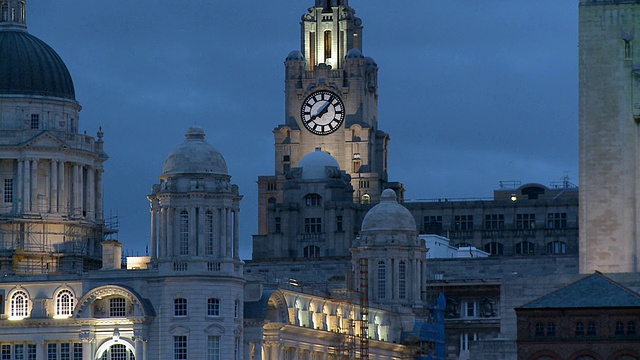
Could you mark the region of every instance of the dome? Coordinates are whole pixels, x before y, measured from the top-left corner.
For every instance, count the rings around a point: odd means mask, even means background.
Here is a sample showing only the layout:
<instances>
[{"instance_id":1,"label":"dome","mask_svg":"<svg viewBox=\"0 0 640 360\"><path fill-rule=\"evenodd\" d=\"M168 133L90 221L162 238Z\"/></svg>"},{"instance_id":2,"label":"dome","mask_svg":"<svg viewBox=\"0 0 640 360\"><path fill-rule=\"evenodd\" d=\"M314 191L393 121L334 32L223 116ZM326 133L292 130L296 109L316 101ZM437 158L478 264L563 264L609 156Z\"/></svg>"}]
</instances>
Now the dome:
<instances>
[{"instance_id":1,"label":"dome","mask_svg":"<svg viewBox=\"0 0 640 360\"><path fill-rule=\"evenodd\" d=\"M361 228L361 232L370 231L417 231L415 220L409 210L397 202L396 192L391 189L387 189L382 192L380 203L376 205L368 211L363 220Z\"/></svg>"},{"instance_id":2,"label":"dome","mask_svg":"<svg viewBox=\"0 0 640 360\"><path fill-rule=\"evenodd\" d=\"M292 50L286 58L285 61L304 61L304 57L300 51L294 50L293 52Z\"/></svg>"},{"instance_id":3,"label":"dome","mask_svg":"<svg viewBox=\"0 0 640 360\"><path fill-rule=\"evenodd\" d=\"M304 156L299 162L297 167L302 169L302 179L309 180L326 179L328 176L325 170L326 167L334 167L339 169L339 165L336 159L329 154L323 151L319 148L316 148L316 150Z\"/></svg>"},{"instance_id":4,"label":"dome","mask_svg":"<svg viewBox=\"0 0 640 360\"><path fill-rule=\"evenodd\" d=\"M228 171L226 163L220 152L204 140L205 134L202 128L198 126L194 126L189 128L185 136L185 141L177 148L170 153L164 163L162 176L177 174L209 174L228 175Z\"/></svg>"},{"instance_id":5,"label":"dome","mask_svg":"<svg viewBox=\"0 0 640 360\"><path fill-rule=\"evenodd\" d=\"M348 59L363 59L364 57L361 52L356 48L352 48L354 49L349 50L345 58Z\"/></svg>"},{"instance_id":6,"label":"dome","mask_svg":"<svg viewBox=\"0 0 640 360\"><path fill-rule=\"evenodd\" d=\"M54 97L75 100L75 92L73 82L67 67L57 53L47 44L23 30L11 30L5 29L0 32L0 63L3 67L0 79L0 95L26 95Z\"/></svg>"},{"instance_id":7,"label":"dome","mask_svg":"<svg viewBox=\"0 0 640 360\"><path fill-rule=\"evenodd\" d=\"M365 57L366 62L367 66L373 67L377 67L377 63L375 61L372 57L366 56L368 57Z\"/></svg>"}]
</instances>

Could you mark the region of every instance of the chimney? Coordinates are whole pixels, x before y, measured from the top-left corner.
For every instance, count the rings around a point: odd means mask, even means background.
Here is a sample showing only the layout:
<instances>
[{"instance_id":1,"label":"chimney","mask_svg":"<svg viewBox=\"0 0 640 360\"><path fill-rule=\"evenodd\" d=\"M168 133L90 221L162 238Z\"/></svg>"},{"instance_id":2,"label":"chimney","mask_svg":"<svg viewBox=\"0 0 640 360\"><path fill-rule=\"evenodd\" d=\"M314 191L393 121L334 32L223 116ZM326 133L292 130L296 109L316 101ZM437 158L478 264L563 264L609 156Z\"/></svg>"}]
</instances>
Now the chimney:
<instances>
[{"instance_id":1,"label":"chimney","mask_svg":"<svg viewBox=\"0 0 640 360\"><path fill-rule=\"evenodd\" d=\"M121 269L122 247L122 243L115 240L106 240L101 243L102 247L102 270L108 270Z\"/></svg>"}]
</instances>

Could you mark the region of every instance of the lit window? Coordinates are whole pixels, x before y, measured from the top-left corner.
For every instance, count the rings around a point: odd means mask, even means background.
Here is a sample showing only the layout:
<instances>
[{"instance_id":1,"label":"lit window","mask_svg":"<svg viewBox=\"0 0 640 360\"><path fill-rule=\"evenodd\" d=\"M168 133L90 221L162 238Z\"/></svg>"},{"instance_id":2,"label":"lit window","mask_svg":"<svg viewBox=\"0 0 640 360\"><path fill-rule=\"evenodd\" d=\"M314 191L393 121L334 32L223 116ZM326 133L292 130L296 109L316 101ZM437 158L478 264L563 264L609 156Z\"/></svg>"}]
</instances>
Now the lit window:
<instances>
[{"instance_id":1,"label":"lit window","mask_svg":"<svg viewBox=\"0 0 640 360\"><path fill-rule=\"evenodd\" d=\"M182 335L180 336L174 336L174 360L187 360L187 336Z\"/></svg>"},{"instance_id":2,"label":"lit window","mask_svg":"<svg viewBox=\"0 0 640 360\"><path fill-rule=\"evenodd\" d=\"M187 315L187 299L183 298L178 298L174 299L174 316L179 317L186 317Z\"/></svg>"},{"instance_id":3,"label":"lit window","mask_svg":"<svg viewBox=\"0 0 640 360\"><path fill-rule=\"evenodd\" d=\"M547 253L552 254L562 254L566 253L566 243L559 241L552 241L554 242L549 242L547 245Z\"/></svg>"},{"instance_id":4,"label":"lit window","mask_svg":"<svg viewBox=\"0 0 640 360\"><path fill-rule=\"evenodd\" d=\"M13 179L4 179L4 202L7 203L12 203L13 201Z\"/></svg>"},{"instance_id":5,"label":"lit window","mask_svg":"<svg viewBox=\"0 0 640 360\"><path fill-rule=\"evenodd\" d=\"M216 298L209 298L207 302L207 312L208 316L219 317L220 315L220 299Z\"/></svg>"},{"instance_id":6,"label":"lit window","mask_svg":"<svg viewBox=\"0 0 640 360\"><path fill-rule=\"evenodd\" d=\"M208 356L207 360L219 360L221 359L220 354L220 336L213 336L209 335L207 340L208 344Z\"/></svg>"},{"instance_id":7,"label":"lit window","mask_svg":"<svg viewBox=\"0 0 640 360\"><path fill-rule=\"evenodd\" d=\"M205 254L208 255L213 255L214 243L214 221L213 212L209 209L205 214L205 229L206 233Z\"/></svg>"},{"instance_id":8,"label":"lit window","mask_svg":"<svg viewBox=\"0 0 640 360\"><path fill-rule=\"evenodd\" d=\"M382 261L381 260L378 264L378 298L381 299L385 299L386 297L386 264Z\"/></svg>"},{"instance_id":9,"label":"lit window","mask_svg":"<svg viewBox=\"0 0 640 360\"><path fill-rule=\"evenodd\" d=\"M56 317L68 317L72 315L74 304L74 298L73 293L69 290L64 290L60 291L57 295L56 300Z\"/></svg>"},{"instance_id":10,"label":"lit window","mask_svg":"<svg viewBox=\"0 0 640 360\"><path fill-rule=\"evenodd\" d=\"M110 298L109 301L109 311L110 317L125 317L126 315L126 302L124 298L118 297L114 297L116 298Z\"/></svg>"},{"instance_id":11,"label":"lit window","mask_svg":"<svg viewBox=\"0 0 640 360\"><path fill-rule=\"evenodd\" d=\"M39 129L39 114L31 114L31 118L30 127L32 129Z\"/></svg>"},{"instance_id":12,"label":"lit window","mask_svg":"<svg viewBox=\"0 0 640 360\"><path fill-rule=\"evenodd\" d=\"M371 201L371 196L368 194L363 194L361 198L361 204L369 204Z\"/></svg>"},{"instance_id":13,"label":"lit window","mask_svg":"<svg viewBox=\"0 0 640 360\"><path fill-rule=\"evenodd\" d=\"M401 300L406 298L406 264L404 261L400 261L399 266L398 287L398 292L399 292L398 296Z\"/></svg>"},{"instance_id":14,"label":"lit window","mask_svg":"<svg viewBox=\"0 0 640 360\"><path fill-rule=\"evenodd\" d=\"M187 211L180 212L179 233L179 255L189 255L189 217Z\"/></svg>"},{"instance_id":15,"label":"lit window","mask_svg":"<svg viewBox=\"0 0 640 360\"><path fill-rule=\"evenodd\" d=\"M20 319L28 317L30 309L29 308L30 302L27 293L24 291L20 290L13 293L11 297L10 306L10 317L13 319Z\"/></svg>"}]
</instances>

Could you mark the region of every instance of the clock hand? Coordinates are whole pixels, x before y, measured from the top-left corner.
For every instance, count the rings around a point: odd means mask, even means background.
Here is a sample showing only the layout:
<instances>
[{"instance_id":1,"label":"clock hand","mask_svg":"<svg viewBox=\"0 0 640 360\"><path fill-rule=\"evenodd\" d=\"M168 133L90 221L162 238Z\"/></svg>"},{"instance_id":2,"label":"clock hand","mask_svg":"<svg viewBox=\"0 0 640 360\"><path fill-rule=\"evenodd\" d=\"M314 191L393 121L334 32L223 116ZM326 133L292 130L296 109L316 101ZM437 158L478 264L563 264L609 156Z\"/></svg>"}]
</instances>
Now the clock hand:
<instances>
[{"instance_id":1,"label":"clock hand","mask_svg":"<svg viewBox=\"0 0 640 360\"><path fill-rule=\"evenodd\" d=\"M330 104L333 99L333 96L331 96L329 100L327 100L323 106L319 109L318 113L317 113L311 117L311 120L313 120L316 118L320 117L326 113Z\"/></svg>"}]
</instances>

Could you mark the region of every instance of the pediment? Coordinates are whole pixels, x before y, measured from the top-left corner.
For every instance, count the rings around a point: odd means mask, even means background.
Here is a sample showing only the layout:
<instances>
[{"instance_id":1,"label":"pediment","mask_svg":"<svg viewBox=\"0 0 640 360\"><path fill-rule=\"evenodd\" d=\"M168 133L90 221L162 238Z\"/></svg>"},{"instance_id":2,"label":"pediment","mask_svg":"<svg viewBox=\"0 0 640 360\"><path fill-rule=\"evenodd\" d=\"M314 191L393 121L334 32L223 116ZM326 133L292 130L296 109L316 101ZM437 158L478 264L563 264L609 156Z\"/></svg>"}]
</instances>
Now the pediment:
<instances>
[{"instance_id":1,"label":"pediment","mask_svg":"<svg viewBox=\"0 0 640 360\"><path fill-rule=\"evenodd\" d=\"M32 147L55 148L68 148L68 145L57 137L48 132L43 132L28 140L21 145L27 147Z\"/></svg>"}]
</instances>

